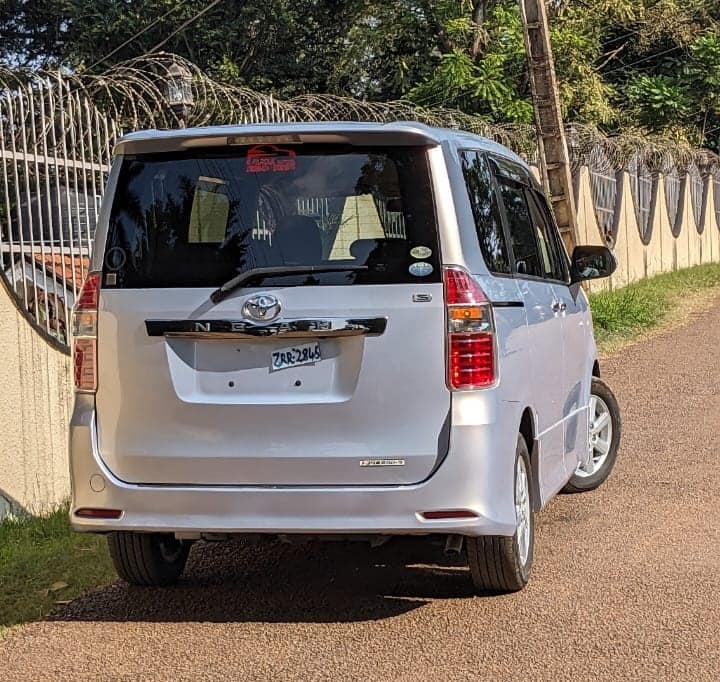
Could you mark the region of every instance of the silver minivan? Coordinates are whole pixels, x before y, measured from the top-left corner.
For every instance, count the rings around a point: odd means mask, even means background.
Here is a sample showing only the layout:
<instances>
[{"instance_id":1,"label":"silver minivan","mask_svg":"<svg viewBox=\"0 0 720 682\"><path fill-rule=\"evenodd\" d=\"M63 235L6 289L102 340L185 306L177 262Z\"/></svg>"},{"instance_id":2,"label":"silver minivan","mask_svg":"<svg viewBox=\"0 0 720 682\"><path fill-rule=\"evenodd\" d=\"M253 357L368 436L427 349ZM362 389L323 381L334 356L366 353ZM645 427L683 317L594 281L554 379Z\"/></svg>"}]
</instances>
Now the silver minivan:
<instances>
[{"instance_id":1,"label":"silver minivan","mask_svg":"<svg viewBox=\"0 0 720 682\"><path fill-rule=\"evenodd\" d=\"M616 261L604 246L577 247L569 260L549 206L528 166L510 150L479 136L412 123L334 123L214 127L133 133L119 141L100 215L90 271L73 314L73 363L76 394L71 426L72 524L77 531L105 533L118 574L129 582L146 585L167 584L179 578L195 540L270 535L290 542L308 538L383 541L399 534L441 537L448 552L465 552L476 591L516 591L528 583L533 559L534 517L558 491L590 491L606 479L615 461L621 428L618 404L600 374L588 303L580 282L612 273Z\"/></svg>"}]
</instances>

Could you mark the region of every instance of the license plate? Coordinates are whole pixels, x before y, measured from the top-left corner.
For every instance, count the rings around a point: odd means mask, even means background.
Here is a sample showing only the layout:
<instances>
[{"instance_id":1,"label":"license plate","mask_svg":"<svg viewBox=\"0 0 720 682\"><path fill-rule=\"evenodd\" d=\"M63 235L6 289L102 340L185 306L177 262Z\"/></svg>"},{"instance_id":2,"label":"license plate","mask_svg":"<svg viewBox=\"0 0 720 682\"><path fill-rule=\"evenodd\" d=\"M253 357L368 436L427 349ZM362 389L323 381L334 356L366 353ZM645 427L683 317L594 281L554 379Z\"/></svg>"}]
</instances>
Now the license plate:
<instances>
[{"instance_id":1,"label":"license plate","mask_svg":"<svg viewBox=\"0 0 720 682\"><path fill-rule=\"evenodd\" d=\"M318 342L311 343L288 347L272 352L271 361L271 370L279 370L292 367L314 363L321 360L320 346Z\"/></svg>"}]
</instances>

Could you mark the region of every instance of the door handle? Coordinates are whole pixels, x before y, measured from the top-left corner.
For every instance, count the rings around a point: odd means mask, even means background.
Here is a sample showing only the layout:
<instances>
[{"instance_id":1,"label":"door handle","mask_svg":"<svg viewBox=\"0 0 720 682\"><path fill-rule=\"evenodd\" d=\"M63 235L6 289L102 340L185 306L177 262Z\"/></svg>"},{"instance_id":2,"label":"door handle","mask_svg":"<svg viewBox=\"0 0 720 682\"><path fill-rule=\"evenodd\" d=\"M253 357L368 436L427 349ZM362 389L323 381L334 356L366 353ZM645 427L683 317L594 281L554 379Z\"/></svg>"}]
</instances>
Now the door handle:
<instances>
[{"instance_id":1,"label":"door handle","mask_svg":"<svg viewBox=\"0 0 720 682\"><path fill-rule=\"evenodd\" d=\"M567 308L567 304L561 301L556 301L552 304L551 308L554 313L560 313L565 312Z\"/></svg>"}]
</instances>

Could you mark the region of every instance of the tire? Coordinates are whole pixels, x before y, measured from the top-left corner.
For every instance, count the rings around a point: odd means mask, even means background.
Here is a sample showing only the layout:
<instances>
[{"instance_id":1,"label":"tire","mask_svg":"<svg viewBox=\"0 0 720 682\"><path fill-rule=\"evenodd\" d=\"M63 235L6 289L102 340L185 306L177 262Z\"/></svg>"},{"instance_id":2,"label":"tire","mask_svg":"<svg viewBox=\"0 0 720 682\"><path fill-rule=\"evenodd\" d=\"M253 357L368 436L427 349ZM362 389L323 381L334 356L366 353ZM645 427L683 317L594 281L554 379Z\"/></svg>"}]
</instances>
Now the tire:
<instances>
[{"instance_id":1,"label":"tire","mask_svg":"<svg viewBox=\"0 0 720 682\"><path fill-rule=\"evenodd\" d=\"M174 584L182 574L186 564L191 544L174 539L174 535L164 534L140 533L121 531L109 534L107 539L110 553L114 566L120 578L131 584L145 586L160 586Z\"/></svg>"},{"instance_id":2,"label":"tire","mask_svg":"<svg viewBox=\"0 0 720 682\"><path fill-rule=\"evenodd\" d=\"M574 474L561 491L567 493L577 493L593 490L600 486L609 476L616 462L621 435L622 424L620 410L617 400L608 385L599 378L593 377L591 387L591 395L590 408L593 413L590 420L594 423L599 419L598 415L607 414L609 418L610 432L603 437L604 427L594 434L590 428L589 439L596 439L593 444L592 440L587 446L593 448L593 458L590 471L583 465L579 465ZM607 443L607 451L605 454L598 446Z\"/></svg>"},{"instance_id":3,"label":"tire","mask_svg":"<svg viewBox=\"0 0 720 682\"><path fill-rule=\"evenodd\" d=\"M466 553L475 591L479 594L491 593L498 594L520 591L528 583L532 568L534 544L534 521L530 461L527 445L523 436L519 435L516 447L514 490L516 517L518 521L518 528L513 536L495 536L467 537L466 542ZM521 534L520 519L521 515L526 516L526 532ZM517 482L521 475L524 479L524 485ZM521 544L527 549L521 551Z\"/></svg>"}]
</instances>

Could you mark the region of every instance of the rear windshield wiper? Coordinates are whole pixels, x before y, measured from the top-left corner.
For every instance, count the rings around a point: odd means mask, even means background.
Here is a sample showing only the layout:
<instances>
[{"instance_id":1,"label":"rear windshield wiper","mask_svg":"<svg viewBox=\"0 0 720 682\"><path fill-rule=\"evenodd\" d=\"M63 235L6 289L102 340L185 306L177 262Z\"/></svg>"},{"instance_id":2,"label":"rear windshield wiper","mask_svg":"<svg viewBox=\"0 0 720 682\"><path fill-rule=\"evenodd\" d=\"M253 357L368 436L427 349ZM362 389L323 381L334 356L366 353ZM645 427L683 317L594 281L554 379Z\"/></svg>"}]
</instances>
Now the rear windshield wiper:
<instances>
[{"instance_id":1,"label":"rear windshield wiper","mask_svg":"<svg viewBox=\"0 0 720 682\"><path fill-rule=\"evenodd\" d=\"M210 300L216 304L226 298L230 293L254 280L261 279L271 276L285 276L334 272L359 272L368 270L368 266L360 266L336 264L338 265L324 265L314 266L308 265L261 267L248 270L234 277L210 294Z\"/></svg>"}]
</instances>

